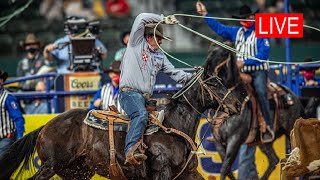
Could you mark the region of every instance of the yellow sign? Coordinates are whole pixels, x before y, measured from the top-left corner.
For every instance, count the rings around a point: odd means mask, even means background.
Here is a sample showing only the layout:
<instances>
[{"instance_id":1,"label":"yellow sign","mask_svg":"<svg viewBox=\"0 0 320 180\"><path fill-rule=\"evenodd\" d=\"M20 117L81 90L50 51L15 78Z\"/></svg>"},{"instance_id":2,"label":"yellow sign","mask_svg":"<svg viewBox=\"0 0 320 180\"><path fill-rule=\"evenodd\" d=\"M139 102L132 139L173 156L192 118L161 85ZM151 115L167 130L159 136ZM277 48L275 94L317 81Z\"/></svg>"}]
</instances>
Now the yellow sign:
<instances>
[{"instance_id":1,"label":"yellow sign","mask_svg":"<svg viewBox=\"0 0 320 180\"><path fill-rule=\"evenodd\" d=\"M65 91L75 91L92 90L96 90L99 88L99 84L101 77L99 73L95 72L86 72L84 73L80 72L82 73L78 73L66 74L64 77ZM74 95L65 98L66 104L65 110L68 110L76 108L89 108L91 100L93 99L94 95Z\"/></svg>"},{"instance_id":2,"label":"yellow sign","mask_svg":"<svg viewBox=\"0 0 320 180\"><path fill-rule=\"evenodd\" d=\"M200 173L205 179L213 179L213 177L220 180L220 170L222 165L222 161L213 143L205 140L205 138L211 136L210 129L206 135L205 134L209 124L206 119L201 119L197 131L196 142L198 143L201 138L205 135L204 139L201 146L199 148L198 152L203 152L203 154L198 154L198 167L197 169ZM259 177L261 177L265 171L267 167L268 160L266 156L261 152L259 148L257 148L256 155L256 165ZM276 140L273 145L274 148L277 153L277 156L281 159L285 157L285 137L283 136ZM270 179L280 179L280 166L277 166L269 178ZM238 157L233 164L232 169L235 176L237 176L238 170Z\"/></svg>"},{"instance_id":3,"label":"yellow sign","mask_svg":"<svg viewBox=\"0 0 320 180\"><path fill-rule=\"evenodd\" d=\"M215 178L220 179L221 160L219 155L215 148L213 143L204 140L198 151L206 154L198 154L198 166L197 170L201 173L204 178L207 179L214 176ZM28 115L24 116L26 121L26 134L36 129L45 124L50 120L58 114L52 114L50 115ZM32 161L28 167L27 171L23 171L19 174L15 173L12 177L14 179L21 179L21 180L29 178L36 173L40 166L41 162L37 154L35 154ZM261 178L266 169L268 160L266 156L259 150L257 150L256 155L256 160L257 170ZM274 144L275 151L276 151L279 158L281 159L285 157L285 137L283 136L277 140ZM197 144L200 140L198 139L203 137L208 126L206 119L202 119L199 124L197 132L196 140ZM270 179L280 179L280 166L277 166L275 171L271 174ZM237 177L238 161L236 160L232 167L234 173ZM91 179L96 180L102 180L107 179L96 175ZM59 179L59 177L55 176L54 179ZM207 137L211 135L208 131Z\"/></svg>"}]
</instances>

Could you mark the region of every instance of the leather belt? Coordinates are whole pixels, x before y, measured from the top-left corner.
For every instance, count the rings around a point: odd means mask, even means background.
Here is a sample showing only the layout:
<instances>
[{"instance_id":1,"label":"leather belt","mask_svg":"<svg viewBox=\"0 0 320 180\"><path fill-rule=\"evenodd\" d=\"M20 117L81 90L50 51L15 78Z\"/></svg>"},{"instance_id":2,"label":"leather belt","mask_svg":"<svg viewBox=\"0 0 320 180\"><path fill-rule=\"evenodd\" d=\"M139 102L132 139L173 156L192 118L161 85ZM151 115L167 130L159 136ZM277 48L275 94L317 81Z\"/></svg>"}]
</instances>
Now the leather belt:
<instances>
[{"instance_id":1,"label":"leather belt","mask_svg":"<svg viewBox=\"0 0 320 180\"><path fill-rule=\"evenodd\" d=\"M129 91L135 91L141 93L141 92L135 89L127 87L125 87L120 90L124 92Z\"/></svg>"},{"instance_id":2,"label":"leather belt","mask_svg":"<svg viewBox=\"0 0 320 180\"><path fill-rule=\"evenodd\" d=\"M148 93L143 93L140 91L132 88L126 87L122 88L121 89L122 92L130 91L134 91L140 93L149 101L151 97L152 96Z\"/></svg>"}]
</instances>

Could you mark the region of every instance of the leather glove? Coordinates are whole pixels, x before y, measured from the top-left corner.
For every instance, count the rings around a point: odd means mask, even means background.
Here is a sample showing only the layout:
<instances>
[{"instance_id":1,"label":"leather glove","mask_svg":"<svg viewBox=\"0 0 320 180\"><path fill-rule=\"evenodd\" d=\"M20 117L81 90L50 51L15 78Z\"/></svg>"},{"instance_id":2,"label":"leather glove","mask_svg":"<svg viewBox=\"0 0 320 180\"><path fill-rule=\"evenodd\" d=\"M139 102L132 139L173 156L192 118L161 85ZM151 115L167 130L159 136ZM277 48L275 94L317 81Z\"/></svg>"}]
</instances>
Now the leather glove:
<instances>
[{"instance_id":1,"label":"leather glove","mask_svg":"<svg viewBox=\"0 0 320 180\"><path fill-rule=\"evenodd\" d=\"M194 68L196 71L196 72L203 68L202 66L194 66Z\"/></svg>"},{"instance_id":2,"label":"leather glove","mask_svg":"<svg viewBox=\"0 0 320 180\"><path fill-rule=\"evenodd\" d=\"M176 24L180 23L179 22L174 15L168 15L170 16L164 17L164 24L172 25Z\"/></svg>"},{"instance_id":3,"label":"leather glove","mask_svg":"<svg viewBox=\"0 0 320 180\"><path fill-rule=\"evenodd\" d=\"M191 74L194 75L196 75L199 70L203 68L202 66L194 66L195 71Z\"/></svg>"}]
</instances>

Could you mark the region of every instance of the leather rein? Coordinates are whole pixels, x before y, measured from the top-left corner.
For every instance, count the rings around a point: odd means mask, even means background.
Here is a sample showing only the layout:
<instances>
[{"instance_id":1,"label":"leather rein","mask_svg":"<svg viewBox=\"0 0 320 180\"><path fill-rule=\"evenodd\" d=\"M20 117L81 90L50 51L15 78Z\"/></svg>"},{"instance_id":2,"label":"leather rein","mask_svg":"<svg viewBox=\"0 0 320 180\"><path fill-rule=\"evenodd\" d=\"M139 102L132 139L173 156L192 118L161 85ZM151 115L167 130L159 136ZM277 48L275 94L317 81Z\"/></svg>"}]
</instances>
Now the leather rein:
<instances>
[{"instance_id":1,"label":"leather rein","mask_svg":"<svg viewBox=\"0 0 320 180\"><path fill-rule=\"evenodd\" d=\"M220 69L223 65L227 64L230 59L230 54L229 57L216 67L215 70L214 75L208 77L207 79L203 80L200 78L198 79L199 85L200 83L202 101L202 105L204 105L204 91L206 90L210 96L210 97L212 101L216 100L219 104L219 106L215 113L216 117L217 113L222 106L224 106L224 101L228 96L235 88L236 86L229 88L227 93L222 98L218 95L214 89L208 86L207 82L213 79L218 79L220 82L220 78L216 75L219 68ZM161 127L163 125L156 123L154 124L156 124L166 132L170 133L171 132L178 134L183 137L188 141L191 146L192 150L189 155L185 164L181 171L173 178L173 180L177 179L184 171L188 165L194 154L196 154L198 148L201 144L201 142L198 147L197 147L194 142L190 137L183 133L183 136L181 133L183 132L174 132L178 130L176 130L171 128ZM183 93L182 95L186 101L198 114L202 115L202 113L193 106Z\"/></svg>"}]
</instances>

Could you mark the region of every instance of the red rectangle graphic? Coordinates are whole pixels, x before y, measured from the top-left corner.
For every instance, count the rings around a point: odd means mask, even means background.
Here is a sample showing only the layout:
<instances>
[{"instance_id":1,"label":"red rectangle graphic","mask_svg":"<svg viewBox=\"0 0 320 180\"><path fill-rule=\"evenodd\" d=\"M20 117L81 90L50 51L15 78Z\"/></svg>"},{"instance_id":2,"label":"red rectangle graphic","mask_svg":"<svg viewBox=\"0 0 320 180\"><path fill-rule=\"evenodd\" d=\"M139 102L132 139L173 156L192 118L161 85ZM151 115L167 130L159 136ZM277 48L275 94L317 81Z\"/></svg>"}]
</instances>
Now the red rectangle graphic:
<instances>
[{"instance_id":1,"label":"red rectangle graphic","mask_svg":"<svg viewBox=\"0 0 320 180\"><path fill-rule=\"evenodd\" d=\"M256 37L263 38L303 38L303 14L301 13L294 13L290 14L280 13L274 14L276 13L258 13L255 15L255 19L256 23L255 22Z\"/></svg>"}]
</instances>

